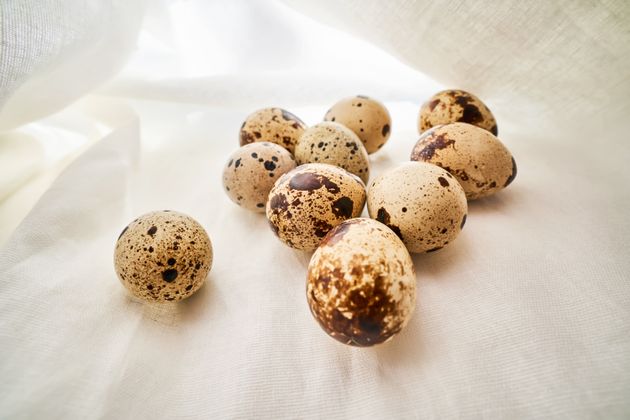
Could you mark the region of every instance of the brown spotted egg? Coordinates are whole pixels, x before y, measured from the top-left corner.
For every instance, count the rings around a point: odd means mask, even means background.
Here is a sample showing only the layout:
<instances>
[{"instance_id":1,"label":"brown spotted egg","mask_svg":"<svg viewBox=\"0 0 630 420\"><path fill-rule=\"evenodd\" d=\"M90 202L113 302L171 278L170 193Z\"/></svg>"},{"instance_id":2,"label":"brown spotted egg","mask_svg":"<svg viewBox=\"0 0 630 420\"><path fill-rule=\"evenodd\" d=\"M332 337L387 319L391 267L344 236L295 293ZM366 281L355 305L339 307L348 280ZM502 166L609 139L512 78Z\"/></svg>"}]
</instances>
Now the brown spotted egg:
<instances>
[{"instance_id":1,"label":"brown spotted egg","mask_svg":"<svg viewBox=\"0 0 630 420\"><path fill-rule=\"evenodd\" d=\"M114 264L117 275L122 284L136 297L149 302L177 301L188 297L195 293L203 284L212 265L213 253L211 242L204 228L196 221L187 215L172 211L165 210L145 214L136 219L124 228L117 241L114 254Z\"/></svg>"},{"instance_id":2,"label":"brown spotted egg","mask_svg":"<svg viewBox=\"0 0 630 420\"><path fill-rule=\"evenodd\" d=\"M433 127L439 125L457 122L463 122L471 124L487 130L496 136L498 134L498 130L495 118L489 109L479 98L472 94L462 90L446 90L437 93L421 106L418 122L418 128L420 133Z\"/></svg>"},{"instance_id":3,"label":"brown spotted egg","mask_svg":"<svg viewBox=\"0 0 630 420\"><path fill-rule=\"evenodd\" d=\"M356 346L370 346L387 341L404 328L414 312L416 296L416 278L411 258L405 246L391 229L373 219L358 218L345 221L329 232L311 258L307 278L307 299L311 312L323 330L333 338L345 344Z\"/></svg>"},{"instance_id":4,"label":"brown spotted egg","mask_svg":"<svg viewBox=\"0 0 630 420\"><path fill-rule=\"evenodd\" d=\"M352 130L363 142L368 153L371 154L377 151L386 143L389 138L391 130L391 120L390 115L386 107L378 101L362 95L346 98L339 101L330 108L325 115L324 120L340 123Z\"/></svg>"},{"instance_id":5,"label":"brown spotted egg","mask_svg":"<svg viewBox=\"0 0 630 420\"><path fill-rule=\"evenodd\" d=\"M369 159L368 154L363 144L353 131L340 124L332 122L323 122L314 126L307 128L297 143L295 150L295 157L298 164L311 163L325 163L338 166L358 176L366 183L369 178Z\"/></svg>"},{"instance_id":6,"label":"brown spotted egg","mask_svg":"<svg viewBox=\"0 0 630 420\"><path fill-rule=\"evenodd\" d=\"M466 193L467 198L471 200L491 195L508 186L514 179L517 173L516 163L509 150L501 143L499 139L487 131L466 123L453 123L434 128L422 134L413 149L411 155L411 160L428 162L444 168L457 178Z\"/></svg>"},{"instance_id":7,"label":"brown spotted egg","mask_svg":"<svg viewBox=\"0 0 630 420\"><path fill-rule=\"evenodd\" d=\"M274 107L261 109L249 115L243 123L240 130L240 146L255 142L270 142L275 143L283 147L292 153L299 138L305 130L306 126L303 121L293 114L283 109Z\"/></svg>"},{"instance_id":8,"label":"brown spotted egg","mask_svg":"<svg viewBox=\"0 0 630 420\"><path fill-rule=\"evenodd\" d=\"M445 170L435 165L421 162L408 162L400 165L384 173L371 182L367 199L369 215L392 229L402 240L410 252L416 253L436 251L454 240L459 234L465 223L467 212L467 203L464 191L455 178Z\"/></svg>"},{"instance_id":9,"label":"brown spotted egg","mask_svg":"<svg viewBox=\"0 0 630 420\"><path fill-rule=\"evenodd\" d=\"M232 201L246 209L259 212L264 212L269 192L278 178L285 173L296 167L296 163L290 153L282 147L270 142L256 142L244 146L235 151L230 157L223 171L223 185L227 195Z\"/></svg>"},{"instance_id":10,"label":"brown spotted egg","mask_svg":"<svg viewBox=\"0 0 630 420\"><path fill-rule=\"evenodd\" d=\"M365 186L359 178L343 169L327 164L312 163L299 166L281 177L271 190L266 208L266 213L270 226L274 232L285 244L297 249L310 251L315 249L323 238L330 230L343 221L360 215L364 206L366 198Z\"/></svg>"}]
</instances>

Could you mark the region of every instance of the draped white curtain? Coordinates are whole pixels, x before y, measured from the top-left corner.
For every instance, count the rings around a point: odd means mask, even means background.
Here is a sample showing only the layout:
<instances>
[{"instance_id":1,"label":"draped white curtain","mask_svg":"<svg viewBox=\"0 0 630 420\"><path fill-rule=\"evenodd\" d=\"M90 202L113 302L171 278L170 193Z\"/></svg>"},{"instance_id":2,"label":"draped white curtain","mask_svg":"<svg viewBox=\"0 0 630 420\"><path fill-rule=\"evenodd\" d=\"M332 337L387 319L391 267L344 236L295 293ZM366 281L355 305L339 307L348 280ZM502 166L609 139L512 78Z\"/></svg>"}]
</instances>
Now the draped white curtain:
<instances>
[{"instance_id":1,"label":"draped white curtain","mask_svg":"<svg viewBox=\"0 0 630 420\"><path fill-rule=\"evenodd\" d=\"M630 191L630 5L623 1L579 2L370 1L246 1L1 0L0 4L0 392L0 418L198 418L217 417L322 418L627 418L630 414L630 261L628 254ZM391 342L373 349L346 348L325 336L308 313L303 280L310 255L290 250L274 238L262 215L249 214L233 205L221 191L220 171L228 154L238 146L237 133L244 116L261 106L285 106L311 125L321 120L327 108L343 96L361 93L384 100L393 118L392 138L372 159L374 176L406 159L417 137L415 120L421 102L443 87L466 88L484 99L497 117L500 139L512 150L520 169L514 184L497 196L471 203L467 225L459 239L437 254L414 256L419 288L418 305L409 327ZM148 306L131 299L117 282L112 265L113 246L121 228L138 214L163 207L187 212L206 226L215 247L215 264L207 283L195 297L175 305Z\"/></svg>"}]
</instances>

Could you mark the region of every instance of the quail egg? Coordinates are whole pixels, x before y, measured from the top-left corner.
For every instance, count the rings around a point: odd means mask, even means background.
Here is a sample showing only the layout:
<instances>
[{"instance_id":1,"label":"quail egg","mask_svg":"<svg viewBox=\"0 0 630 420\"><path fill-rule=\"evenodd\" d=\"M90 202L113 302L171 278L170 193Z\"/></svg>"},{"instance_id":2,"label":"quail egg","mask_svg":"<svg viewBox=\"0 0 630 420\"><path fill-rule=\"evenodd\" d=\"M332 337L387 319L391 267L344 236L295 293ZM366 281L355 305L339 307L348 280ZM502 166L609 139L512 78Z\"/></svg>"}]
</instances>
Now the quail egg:
<instances>
[{"instance_id":1,"label":"quail egg","mask_svg":"<svg viewBox=\"0 0 630 420\"><path fill-rule=\"evenodd\" d=\"M165 210L145 214L132 221L120 234L115 247L114 260L115 270L122 284L137 298L151 302L176 301L189 297L202 286L212 265L213 251L210 239L202 226L192 218L184 214L172 211Z\"/></svg>"},{"instance_id":2,"label":"quail egg","mask_svg":"<svg viewBox=\"0 0 630 420\"><path fill-rule=\"evenodd\" d=\"M299 166L281 177L276 183L270 192L266 208L266 213L270 226L274 232L285 244L297 249L310 251L315 249L326 234L334 227L343 221L360 215L364 206L366 197L365 187L361 179L339 167L326 164L313 163Z\"/></svg>"},{"instance_id":3,"label":"quail egg","mask_svg":"<svg viewBox=\"0 0 630 420\"><path fill-rule=\"evenodd\" d=\"M224 189L231 200L246 209L258 212L264 212L269 192L278 178L285 173L296 167L296 163L290 153L282 147L276 144L268 142L255 142L241 147L232 154L224 168L222 177Z\"/></svg>"},{"instance_id":4,"label":"quail egg","mask_svg":"<svg viewBox=\"0 0 630 420\"><path fill-rule=\"evenodd\" d=\"M445 170L432 164L417 162L406 162L382 174L371 182L368 192L368 212L371 217L386 225L396 233L405 244L410 252L416 253L436 251L455 239L459 234L465 223L467 212L467 203L464 191L455 178Z\"/></svg>"},{"instance_id":5,"label":"quail egg","mask_svg":"<svg viewBox=\"0 0 630 420\"><path fill-rule=\"evenodd\" d=\"M386 107L378 101L362 95L346 98L339 101L328 110L324 118L325 121L331 121L343 124L354 132L361 140L364 144L368 153L371 154L377 151L386 143L389 138L391 130L391 120L390 115Z\"/></svg>"},{"instance_id":6,"label":"quail egg","mask_svg":"<svg viewBox=\"0 0 630 420\"><path fill-rule=\"evenodd\" d=\"M362 142L353 131L340 124L332 122L323 122L314 126L307 128L297 143L295 150L295 158L299 164L310 163L325 163L338 166L360 177L365 183L369 179L369 157Z\"/></svg>"},{"instance_id":7,"label":"quail egg","mask_svg":"<svg viewBox=\"0 0 630 420\"><path fill-rule=\"evenodd\" d=\"M471 124L487 130L496 136L498 134L498 130L495 118L489 109L479 98L472 94L461 90L446 90L437 93L421 106L418 122L418 128L420 133L435 126L457 122L462 122Z\"/></svg>"},{"instance_id":8,"label":"quail egg","mask_svg":"<svg viewBox=\"0 0 630 420\"><path fill-rule=\"evenodd\" d=\"M274 107L261 109L249 115L243 123L240 130L240 146L255 142L270 142L275 143L283 147L292 153L299 138L305 130L306 126L303 121L293 114L283 109Z\"/></svg>"},{"instance_id":9,"label":"quail egg","mask_svg":"<svg viewBox=\"0 0 630 420\"><path fill-rule=\"evenodd\" d=\"M416 297L416 278L411 258L403 243L389 228L374 220L365 218L356 218L343 222L329 232L311 258L308 269L307 282L307 299L312 314L324 331L333 338L345 344L364 347L386 342L403 329L410 319L414 310Z\"/></svg>"},{"instance_id":10,"label":"quail egg","mask_svg":"<svg viewBox=\"0 0 630 420\"><path fill-rule=\"evenodd\" d=\"M411 153L411 160L429 162L444 168L456 177L466 193L467 198L471 200L491 195L508 186L514 179L517 173L516 163L510 151L503 145L499 139L487 131L466 123L453 123L434 128L422 134Z\"/></svg>"}]
</instances>

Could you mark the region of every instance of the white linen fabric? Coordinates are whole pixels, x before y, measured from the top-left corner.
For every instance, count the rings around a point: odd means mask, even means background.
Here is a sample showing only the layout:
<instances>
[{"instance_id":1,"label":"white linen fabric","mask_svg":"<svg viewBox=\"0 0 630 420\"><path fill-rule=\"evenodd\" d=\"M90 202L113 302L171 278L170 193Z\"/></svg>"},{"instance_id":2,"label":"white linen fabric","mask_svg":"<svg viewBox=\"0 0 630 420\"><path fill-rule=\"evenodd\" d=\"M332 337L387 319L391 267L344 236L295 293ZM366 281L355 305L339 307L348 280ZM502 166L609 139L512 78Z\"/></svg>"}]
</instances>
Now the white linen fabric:
<instances>
[{"instance_id":1,"label":"white linen fabric","mask_svg":"<svg viewBox=\"0 0 630 420\"><path fill-rule=\"evenodd\" d=\"M459 238L440 252L414 256L419 288L416 311L408 327L390 342L367 350L343 346L325 335L310 315L305 296L305 276L310 254L287 248L274 237L263 215L249 213L232 204L221 190L220 173L229 153L237 147L237 132L244 117L258 106L277 105L290 109L310 124L320 121L330 103L347 94L364 93L384 100L393 117L392 138L372 159L373 177L407 158L417 136L415 125L419 102L443 87L361 40L323 26L276 2L176 2L146 12L137 48L124 70L104 87L54 115L2 134L16 144L18 137L42 146L51 139L75 152L96 141L55 179L0 250L0 418L361 418L627 418L630 414L630 259L628 253L630 190L628 121L608 117L581 94L572 98L562 86L597 88L588 83L591 72L572 69L574 83L566 82L561 71L545 72L566 98L580 101L594 117L540 96L526 73L511 73L508 86L528 85L530 89L501 89L471 70L479 66L496 72L497 66L466 56L468 72L455 71L441 80L460 87L479 86L498 118L500 138L513 152L520 170L513 185L496 196L470 203L468 222ZM112 263L115 240L126 224L142 212L168 208L192 215L208 230L215 250L215 263L204 287L187 301L163 305L144 304L129 296L116 278ZM408 57L417 45L401 36L413 15L419 28L442 15L419 2L364 3L349 1L336 15L346 30L358 33L381 12L383 26L367 38L381 45L394 34L398 43L387 48L433 76L439 65L415 63ZM596 19L595 29L623 38L629 29L623 1L598 6L596 16L622 16L605 24ZM617 91L608 84L593 100L610 100L611 113L628 108L623 68L617 67ZM491 28L531 27L526 14L504 12ZM465 2L449 11L463 26L479 7ZM441 66L455 65L461 57L448 50L431 58ZM562 42L554 38L552 44L529 41L543 52L530 51L530 60ZM453 28L431 42L448 44L459 32ZM624 47L614 43L607 51L618 52L616 65L625 61ZM487 39L494 44L517 33L506 30ZM551 13L539 28L552 27L559 15ZM324 17L327 1L308 13ZM306 10L315 6L293 0L292 6ZM15 147L22 156L31 156L27 146ZM573 37L574 33L558 30L556 38ZM508 2L521 13L524 5ZM568 114L580 123L567 124Z\"/></svg>"}]
</instances>

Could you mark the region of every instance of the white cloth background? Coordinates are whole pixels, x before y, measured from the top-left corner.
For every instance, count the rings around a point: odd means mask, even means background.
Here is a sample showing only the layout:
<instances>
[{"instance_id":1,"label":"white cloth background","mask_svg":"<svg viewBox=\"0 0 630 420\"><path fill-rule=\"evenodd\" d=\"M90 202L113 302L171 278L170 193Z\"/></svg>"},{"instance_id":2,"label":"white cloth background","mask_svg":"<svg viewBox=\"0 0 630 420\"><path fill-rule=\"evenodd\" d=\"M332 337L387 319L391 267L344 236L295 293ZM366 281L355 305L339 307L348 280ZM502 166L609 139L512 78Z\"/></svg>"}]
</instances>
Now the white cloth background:
<instances>
[{"instance_id":1,"label":"white cloth background","mask_svg":"<svg viewBox=\"0 0 630 420\"><path fill-rule=\"evenodd\" d=\"M27 156L46 173L50 161L58 162L97 141L53 182L0 250L0 418L201 418L214 417L321 418L627 418L630 414L630 264L628 256L630 181L627 119L620 118L628 107L628 29L628 8L624 3L555 7L543 16L537 7L510 2L512 9L490 10L492 21L470 2L442 9L417 2L347 2L338 8L333 23L372 41L449 86L467 87L485 98L498 118L500 138L514 152L520 171L513 185L494 197L471 203L467 225L458 240L438 253L414 257L419 286L418 305L410 325L391 342L371 349L348 348L327 337L311 318L303 291L308 254L288 249L273 236L263 216L242 211L225 197L219 181L223 163L236 145L241 120L257 106L283 105L314 125L332 102L347 94L363 93L385 100L393 118L392 139L372 160L374 176L407 157L417 137L415 123L419 103L442 86L359 39L323 26L278 3L188 1L136 9L145 14L136 47L124 69L104 86L105 74L90 81L74 73L83 90L56 103L82 99L48 118L35 120L56 107L34 112L29 123L4 132L0 138L6 163ZM119 284L112 267L113 246L121 229L138 214L165 207L191 214L207 228L215 248L215 264L205 286L188 301L167 305L145 305L131 298ZM14 181L0 207L0 215L23 213L36 192L23 199L15 195L34 187ZM505 67L481 52L522 36L531 33L530 48L505 57ZM60 89L33 92L5 88L0 118L13 112L11 103L37 104L37 98ZM554 53L575 42L577 34L606 43L606 53L568 50L553 64ZM481 42L438 54L439 47L479 29L481 20L490 32ZM291 1L290 5L327 21L331 5ZM4 40L7 18L19 3L1 3ZM428 30L448 12L458 25ZM574 54L584 54L583 65L560 69ZM512 67L522 63L550 62L547 69ZM43 63L37 77L47 77L49 64ZM137 42L131 28L124 44ZM20 139L41 152L37 158ZM558 96L543 95L552 85ZM561 26L568 15L575 25ZM93 1L93 5L126 5ZM607 77L591 78L596 70Z\"/></svg>"}]
</instances>

